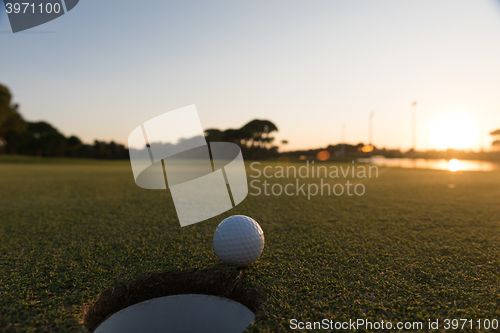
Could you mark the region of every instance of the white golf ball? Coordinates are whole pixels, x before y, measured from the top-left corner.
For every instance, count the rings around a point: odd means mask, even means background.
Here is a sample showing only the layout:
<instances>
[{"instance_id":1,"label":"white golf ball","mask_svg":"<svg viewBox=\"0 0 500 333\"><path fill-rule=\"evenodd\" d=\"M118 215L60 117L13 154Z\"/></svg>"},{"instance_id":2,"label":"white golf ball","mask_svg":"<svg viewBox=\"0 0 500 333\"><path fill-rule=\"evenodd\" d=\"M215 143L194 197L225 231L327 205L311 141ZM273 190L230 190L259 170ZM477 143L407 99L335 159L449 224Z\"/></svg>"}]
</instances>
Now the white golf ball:
<instances>
[{"instance_id":1,"label":"white golf ball","mask_svg":"<svg viewBox=\"0 0 500 333\"><path fill-rule=\"evenodd\" d=\"M260 256L264 248L264 234L261 228L257 222L251 218L243 215L235 215L225 219L219 224L214 233L213 240L213 247L216 254L223 262L229 265L241 267L249 265L257 260Z\"/></svg>"}]
</instances>

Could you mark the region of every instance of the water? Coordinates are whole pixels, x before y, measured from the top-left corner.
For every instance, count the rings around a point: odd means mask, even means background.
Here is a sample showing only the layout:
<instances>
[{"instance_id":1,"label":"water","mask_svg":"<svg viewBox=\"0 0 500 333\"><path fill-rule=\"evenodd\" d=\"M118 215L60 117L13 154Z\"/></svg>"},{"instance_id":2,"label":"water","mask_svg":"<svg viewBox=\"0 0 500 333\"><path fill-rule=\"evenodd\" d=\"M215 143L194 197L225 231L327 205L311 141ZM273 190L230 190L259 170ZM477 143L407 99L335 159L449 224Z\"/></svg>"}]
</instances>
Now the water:
<instances>
[{"instance_id":1,"label":"water","mask_svg":"<svg viewBox=\"0 0 500 333\"><path fill-rule=\"evenodd\" d=\"M500 169L500 163L474 160L468 160L424 159L396 158L385 158L382 156L373 156L370 158L360 158L356 160L361 163L368 163L380 166L394 167L411 168L436 169L437 170L464 171L491 171Z\"/></svg>"}]
</instances>

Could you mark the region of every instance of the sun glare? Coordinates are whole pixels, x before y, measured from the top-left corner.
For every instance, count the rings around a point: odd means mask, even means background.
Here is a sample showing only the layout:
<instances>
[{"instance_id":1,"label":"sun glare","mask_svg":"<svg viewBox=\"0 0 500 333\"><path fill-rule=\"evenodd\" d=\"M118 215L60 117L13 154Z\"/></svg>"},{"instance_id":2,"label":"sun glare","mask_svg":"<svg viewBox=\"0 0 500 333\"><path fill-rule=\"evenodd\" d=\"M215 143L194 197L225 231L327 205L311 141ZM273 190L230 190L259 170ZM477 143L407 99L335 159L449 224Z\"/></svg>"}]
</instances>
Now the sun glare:
<instances>
[{"instance_id":1,"label":"sun glare","mask_svg":"<svg viewBox=\"0 0 500 333\"><path fill-rule=\"evenodd\" d=\"M479 136L477 122L472 119L472 118L462 114L454 113L438 118L433 125L430 132L430 143L432 148L440 150L444 150L449 148L462 150L471 149L477 144L478 136Z\"/></svg>"},{"instance_id":2,"label":"sun glare","mask_svg":"<svg viewBox=\"0 0 500 333\"><path fill-rule=\"evenodd\" d=\"M450 171L455 172L459 170L460 168L460 162L456 159L451 159L448 164L448 167Z\"/></svg>"}]
</instances>

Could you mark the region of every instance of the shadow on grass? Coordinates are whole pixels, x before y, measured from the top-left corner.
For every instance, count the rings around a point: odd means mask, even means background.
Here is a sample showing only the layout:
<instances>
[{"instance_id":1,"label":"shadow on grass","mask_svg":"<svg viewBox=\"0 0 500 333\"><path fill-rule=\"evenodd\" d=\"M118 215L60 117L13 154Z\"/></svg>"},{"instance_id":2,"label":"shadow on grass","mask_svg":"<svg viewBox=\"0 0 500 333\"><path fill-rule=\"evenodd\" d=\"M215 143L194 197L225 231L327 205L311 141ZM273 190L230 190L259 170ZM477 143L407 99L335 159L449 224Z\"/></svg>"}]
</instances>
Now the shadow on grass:
<instances>
[{"instance_id":1,"label":"shadow on grass","mask_svg":"<svg viewBox=\"0 0 500 333\"><path fill-rule=\"evenodd\" d=\"M101 323L113 314L131 305L159 297L183 294L202 294L223 297L241 303L255 313L260 303L259 293L246 287L241 280L244 269L221 266L216 270L192 270L183 272L155 274L144 278L129 281L126 284L106 289L99 296L97 300L84 306L84 324L89 331L94 331Z\"/></svg>"}]
</instances>

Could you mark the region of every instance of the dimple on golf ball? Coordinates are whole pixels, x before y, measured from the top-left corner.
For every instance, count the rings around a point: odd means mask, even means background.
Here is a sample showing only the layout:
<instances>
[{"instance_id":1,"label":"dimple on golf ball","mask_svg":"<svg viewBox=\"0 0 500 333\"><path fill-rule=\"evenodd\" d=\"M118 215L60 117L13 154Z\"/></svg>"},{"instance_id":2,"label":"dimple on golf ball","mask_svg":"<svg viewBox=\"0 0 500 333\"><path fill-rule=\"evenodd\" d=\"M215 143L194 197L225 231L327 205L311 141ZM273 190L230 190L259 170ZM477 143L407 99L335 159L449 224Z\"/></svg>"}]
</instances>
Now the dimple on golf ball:
<instances>
[{"instance_id":1,"label":"dimple on golf ball","mask_svg":"<svg viewBox=\"0 0 500 333\"><path fill-rule=\"evenodd\" d=\"M264 248L264 234L259 224L250 217L242 215L235 215L225 219L219 224L214 233L213 240L213 247L216 254L223 262L229 265L241 267L249 265L257 260L260 256Z\"/></svg>"}]
</instances>

